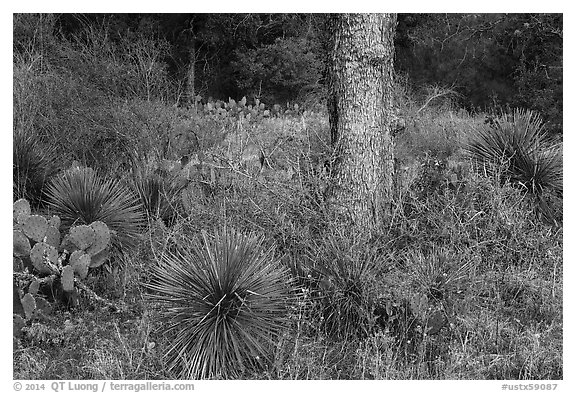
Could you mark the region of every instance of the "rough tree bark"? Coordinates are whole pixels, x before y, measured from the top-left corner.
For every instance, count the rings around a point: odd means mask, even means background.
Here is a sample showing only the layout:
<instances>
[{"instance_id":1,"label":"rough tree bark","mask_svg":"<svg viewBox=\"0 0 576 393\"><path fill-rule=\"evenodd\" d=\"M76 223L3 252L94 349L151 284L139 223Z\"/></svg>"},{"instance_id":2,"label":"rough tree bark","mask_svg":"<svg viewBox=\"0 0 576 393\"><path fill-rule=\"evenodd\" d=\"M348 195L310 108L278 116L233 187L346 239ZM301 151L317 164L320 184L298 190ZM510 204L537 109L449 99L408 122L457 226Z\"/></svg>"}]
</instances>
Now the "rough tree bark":
<instances>
[{"instance_id":1,"label":"rough tree bark","mask_svg":"<svg viewBox=\"0 0 576 393\"><path fill-rule=\"evenodd\" d=\"M329 118L335 159L332 165L332 183L327 196L332 207L352 220L353 224L369 230L376 228L389 214L392 194L394 163L390 124L393 107L392 102L393 59L394 53L393 39L396 25L396 14L340 14L333 17L332 25L333 45L330 74Z\"/></svg>"}]
</instances>

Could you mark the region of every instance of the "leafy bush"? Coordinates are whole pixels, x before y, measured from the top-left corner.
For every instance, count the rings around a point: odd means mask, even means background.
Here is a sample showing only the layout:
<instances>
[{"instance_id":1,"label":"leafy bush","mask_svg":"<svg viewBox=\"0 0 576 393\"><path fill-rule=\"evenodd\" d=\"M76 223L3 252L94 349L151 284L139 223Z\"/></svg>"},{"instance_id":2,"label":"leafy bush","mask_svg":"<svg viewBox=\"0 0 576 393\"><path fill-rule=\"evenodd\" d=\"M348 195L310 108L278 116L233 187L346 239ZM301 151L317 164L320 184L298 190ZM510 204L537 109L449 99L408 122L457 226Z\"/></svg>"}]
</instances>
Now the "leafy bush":
<instances>
[{"instance_id":1,"label":"leafy bush","mask_svg":"<svg viewBox=\"0 0 576 393\"><path fill-rule=\"evenodd\" d=\"M47 189L48 203L54 213L61 217L63 230L66 230L75 224L87 224L97 221L103 221L113 233L112 238L113 246L119 251L136 247L139 240L139 233L144 224L144 216L141 211L142 207L136 196L132 194L130 190L117 180L101 176L91 168L73 168L66 171L51 181Z\"/></svg>"},{"instance_id":2,"label":"leafy bush","mask_svg":"<svg viewBox=\"0 0 576 393\"><path fill-rule=\"evenodd\" d=\"M291 296L288 273L273 256L273 250L264 246L263 239L252 235L244 235L229 229L222 229L210 237L204 231L202 240L183 245L176 251L164 253L162 259L153 269L153 281L148 286L152 293L149 298L160 303L159 311L166 324L166 333L175 336L167 355L169 368L178 373L180 377L188 379L238 376L242 370L270 359L270 354L274 341L285 328L287 304Z\"/></svg>"}]
</instances>

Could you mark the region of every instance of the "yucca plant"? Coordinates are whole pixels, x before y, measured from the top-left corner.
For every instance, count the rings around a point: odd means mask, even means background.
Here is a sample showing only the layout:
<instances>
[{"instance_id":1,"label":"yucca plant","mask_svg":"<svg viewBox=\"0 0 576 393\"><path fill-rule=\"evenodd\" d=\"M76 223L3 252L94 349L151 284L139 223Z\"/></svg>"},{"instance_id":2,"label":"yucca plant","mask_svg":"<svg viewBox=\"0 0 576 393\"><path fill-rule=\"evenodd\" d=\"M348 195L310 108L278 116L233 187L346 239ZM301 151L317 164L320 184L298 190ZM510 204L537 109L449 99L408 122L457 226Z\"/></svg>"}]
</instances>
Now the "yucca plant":
<instances>
[{"instance_id":1,"label":"yucca plant","mask_svg":"<svg viewBox=\"0 0 576 393\"><path fill-rule=\"evenodd\" d=\"M562 193L563 172L562 159L562 145L551 140L546 135L541 117L537 114L529 110L516 109L512 114L503 114L494 120L491 126L480 129L464 147L473 159L482 164L490 174L495 174L501 177L502 182L509 181L513 184L520 186L529 192L539 197L546 191L557 193Z\"/></svg>"},{"instance_id":2,"label":"yucca plant","mask_svg":"<svg viewBox=\"0 0 576 393\"><path fill-rule=\"evenodd\" d=\"M45 147L40 148L33 135L22 132L15 131L13 137L13 200L24 198L36 205L40 204L43 200L46 182L56 171L53 150Z\"/></svg>"},{"instance_id":3,"label":"yucca plant","mask_svg":"<svg viewBox=\"0 0 576 393\"><path fill-rule=\"evenodd\" d=\"M379 255L363 236L351 236L347 234L339 233L324 239L316 248L314 255L309 256L312 263L312 270L315 274L318 288L319 297L322 301L323 324L328 335L338 338L363 337L368 334L373 326L373 310L376 298L376 280L381 266Z\"/></svg>"},{"instance_id":4,"label":"yucca plant","mask_svg":"<svg viewBox=\"0 0 576 393\"><path fill-rule=\"evenodd\" d=\"M48 203L52 213L57 215L61 218L62 228L66 232L72 225L89 224L95 221L102 221L108 226L112 233L112 245L117 251L124 252L135 247L139 241L139 234L144 226L145 222L141 204L131 190L117 180L101 176L94 170L90 168L73 168L64 172L49 183L47 190Z\"/></svg>"},{"instance_id":5,"label":"yucca plant","mask_svg":"<svg viewBox=\"0 0 576 393\"><path fill-rule=\"evenodd\" d=\"M183 187L179 185L175 176L169 174L164 177L159 173L144 169L135 173L133 179L133 187L140 200L149 219L161 219L165 224L169 226L173 225L177 218L180 204L180 196L179 194Z\"/></svg>"},{"instance_id":6,"label":"yucca plant","mask_svg":"<svg viewBox=\"0 0 576 393\"><path fill-rule=\"evenodd\" d=\"M201 240L197 238L188 244L184 244L176 251L165 253L153 269L151 283L146 285L150 291L149 298L159 306L158 310L165 324L165 332L172 336L172 343L166 354L169 369L182 378L236 378L245 370L260 366L271 360L271 352L279 335L286 327L288 306L293 293L290 287L288 272L273 255L273 249L265 247L263 238L250 234L245 235L230 229L220 229L210 236L203 232Z\"/></svg>"}]
</instances>

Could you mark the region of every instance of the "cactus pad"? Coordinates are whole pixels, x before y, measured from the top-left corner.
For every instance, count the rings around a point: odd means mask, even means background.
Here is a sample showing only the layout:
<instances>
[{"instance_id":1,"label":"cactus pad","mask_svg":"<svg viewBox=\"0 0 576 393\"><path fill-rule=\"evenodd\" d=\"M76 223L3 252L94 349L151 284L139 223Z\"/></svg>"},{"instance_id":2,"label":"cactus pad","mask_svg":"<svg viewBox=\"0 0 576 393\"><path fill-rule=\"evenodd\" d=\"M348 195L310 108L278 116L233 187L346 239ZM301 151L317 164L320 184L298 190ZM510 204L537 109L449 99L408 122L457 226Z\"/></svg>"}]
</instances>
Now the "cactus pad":
<instances>
[{"instance_id":1,"label":"cactus pad","mask_svg":"<svg viewBox=\"0 0 576 393\"><path fill-rule=\"evenodd\" d=\"M69 265L73 267L75 272L80 278L84 279L87 275L91 262L91 257L87 254L82 251L74 251L70 257Z\"/></svg>"},{"instance_id":2,"label":"cactus pad","mask_svg":"<svg viewBox=\"0 0 576 393\"><path fill-rule=\"evenodd\" d=\"M30 243L28 239L21 230L13 230L13 255L21 257L22 256L29 256L31 248Z\"/></svg>"},{"instance_id":3,"label":"cactus pad","mask_svg":"<svg viewBox=\"0 0 576 393\"><path fill-rule=\"evenodd\" d=\"M100 266L108 261L109 257L110 254L108 249L106 249L96 254L91 257L91 261L90 268L95 268Z\"/></svg>"},{"instance_id":4,"label":"cactus pad","mask_svg":"<svg viewBox=\"0 0 576 393\"><path fill-rule=\"evenodd\" d=\"M38 280L35 280L31 282L28 288L28 293L32 294L30 295L35 295L37 294L39 289L40 283Z\"/></svg>"},{"instance_id":5,"label":"cactus pad","mask_svg":"<svg viewBox=\"0 0 576 393\"><path fill-rule=\"evenodd\" d=\"M34 267L41 273L46 274L51 274L52 271L45 262L44 259L48 260L50 262L55 265L57 262L58 256L58 252L54 247L42 242L38 242L40 243L36 243L30 252L30 258Z\"/></svg>"},{"instance_id":6,"label":"cactus pad","mask_svg":"<svg viewBox=\"0 0 576 393\"><path fill-rule=\"evenodd\" d=\"M56 248L58 248L60 244L60 233L58 229L56 227L49 225L45 235L44 242Z\"/></svg>"},{"instance_id":7,"label":"cactus pad","mask_svg":"<svg viewBox=\"0 0 576 393\"><path fill-rule=\"evenodd\" d=\"M78 263L79 260L82 255L85 255L85 252L81 250L75 250L70 256L69 260L69 264L73 266Z\"/></svg>"},{"instance_id":8,"label":"cactus pad","mask_svg":"<svg viewBox=\"0 0 576 393\"><path fill-rule=\"evenodd\" d=\"M47 220L43 217L38 215L31 215L24 220L22 224L22 229L25 235L31 239L37 242L41 242L44 238L46 234L48 228L48 224Z\"/></svg>"},{"instance_id":9,"label":"cactus pad","mask_svg":"<svg viewBox=\"0 0 576 393\"><path fill-rule=\"evenodd\" d=\"M35 297L36 303L36 309L42 313L42 314L47 315L51 313L52 311L52 306L47 300L43 298L37 297L36 299Z\"/></svg>"},{"instance_id":10,"label":"cactus pad","mask_svg":"<svg viewBox=\"0 0 576 393\"><path fill-rule=\"evenodd\" d=\"M61 221L60 217L56 215L53 215L48 222L50 226L51 226L57 229L58 230L60 229Z\"/></svg>"},{"instance_id":11,"label":"cactus pad","mask_svg":"<svg viewBox=\"0 0 576 393\"><path fill-rule=\"evenodd\" d=\"M21 223L21 219L22 220L28 216L31 215L31 210L30 205L27 200L23 199L20 199L13 203L13 221L16 222Z\"/></svg>"},{"instance_id":12,"label":"cactus pad","mask_svg":"<svg viewBox=\"0 0 576 393\"><path fill-rule=\"evenodd\" d=\"M15 272L19 272L24 270L24 266L23 262L21 258L16 256L13 256L13 271Z\"/></svg>"},{"instance_id":13,"label":"cactus pad","mask_svg":"<svg viewBox=\"0 0 576 393\"><path fill-rule=\"evenodd\" d=\"M96 237L94 230L90 227L86 225L81 225L75 227L70 230L70 237L72 241L79 249L84 250L88 248L88 247L92 245Z\"/></svg>"},{"instance_id":14,"label":"cactus pad","mask_svg":"<svg viewBox=\"0 0 576 393\"><path fill-rule=\"evenodd\" d=\"M67 233L63 238L60 245L60 249L63 250L67 250L72 252L78 250L80 250L72 240L71 236Z\"/></svg>"},{"instance_id":15,"label":"cactus pad","mask_svg":"<svg viewBox=\"0 0 576 393\"><path fill-rule=\"evenodd\" d=\"M30 319L32 316L36 308L36 302L34 298L31 294L27 293L21 300L22 305L25 313L26 319Z\"/></svg>"},{"instance_id":16,"label":"cactus pad","mask_svg":"<svg viewBox=\"0 0 576 393\"><path fill-rule=\"evenodd\" d=\"M78 276L82 279L85 279L88 273L88 270L91 263L91 258L89 254L84 254L79 258L78 263L74 266L74 270Z\"/></svg>"},{"instance_id":17,"label":"cactus pad","mask_svg":"<svg viewBox=\"0 0 576 393\"><path fill-rule=\"evenodd\" d=\"M67 266L66 266L62 269L61 280L62 286L65 292L70 292L74 290L74 267L70 265Z\"/></svg>"},{"instance_id":18,"label":"cactus pad","mask_svg":"<svg viewBox=\"0 0 576 393\"><path fill-rule=\"evenodd\" d=\"M93 244L85 250L91 255L95 255L102 251L110 244L110 240L111 236L108 226L104 223L100 221L95 221L88 226L95 232L95 238Z\"/></svg>"}]
</instances>

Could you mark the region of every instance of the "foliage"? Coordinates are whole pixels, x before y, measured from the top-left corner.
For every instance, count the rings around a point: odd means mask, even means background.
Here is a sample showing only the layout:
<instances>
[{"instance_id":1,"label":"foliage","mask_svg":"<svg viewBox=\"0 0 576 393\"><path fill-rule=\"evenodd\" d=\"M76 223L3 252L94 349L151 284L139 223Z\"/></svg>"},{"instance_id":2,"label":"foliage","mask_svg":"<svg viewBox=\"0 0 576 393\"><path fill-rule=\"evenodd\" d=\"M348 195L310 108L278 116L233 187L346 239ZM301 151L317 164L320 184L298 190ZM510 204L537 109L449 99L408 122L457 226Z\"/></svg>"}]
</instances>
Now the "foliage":
<instances>
[{"instance_id":1,"label":"foliage","mask_svg":"<svg viewBox=\"0 0 576 393\"><path fill-rule=\"evenodd\" d=\"M70 229L73 225L86 224L96 221L103 221L112 231L112 242L115 249L123 252L135 248L139 241L139 236L144 224L144 216L141 210L141 204L128 188L118 181L99 174L91 168L83 168L77 167L65 171L50 182L47 192L48 198L48 204L54 213L60 216L64 230Z\"/></svg>"},{"instance_id":2,"label":"foliage","mask_svg":"<svg viewBox=\"0 0 576 393\"><path fill-rule=\"evenodd\" d=\"M150 299L160 303L159 312L169 327L165 333L175 336L166 354L169 368L177 372L180 377L188 379L237 376L241 370L269 361L274 341L285 328L286 308L290 298L287 273L273 256L273 250L264 246L263 239L252 235L244 235L229 229L217 231L211 239L205 232L202 240L181 246L179 250L164 254L161 261L154 268Z\"/></svg>"},{"instance_id":3,"label":"foliage","mask_svg":"<svg viewBox=\"0 0 576 393\"><path fill-rule=\"evenodd\" d=\"M284 102L291 99L296 99L319 90L319 82L323 65L316 55L317 49L313 47L313 43L303 38L288 38L284 39L278 38L274 43L247 51L236 51L237 60L231 64L236 68L238 86L250 96L255 96L269 102Z\"/></svg>"}]
</instances>

